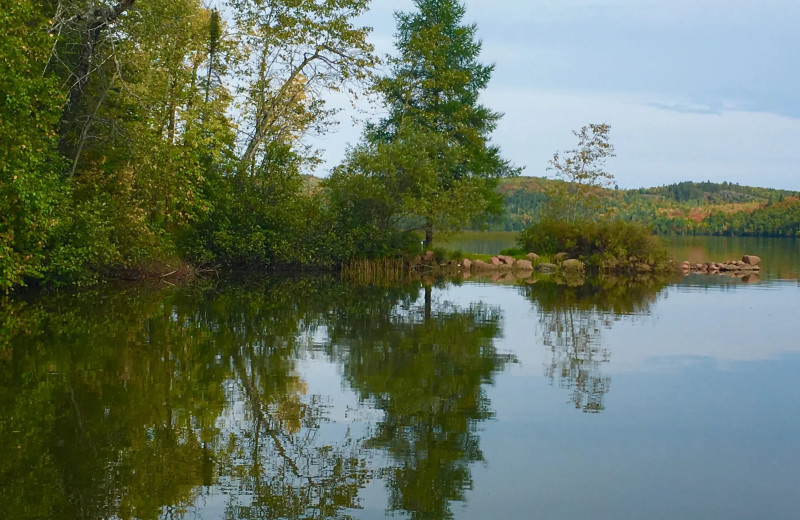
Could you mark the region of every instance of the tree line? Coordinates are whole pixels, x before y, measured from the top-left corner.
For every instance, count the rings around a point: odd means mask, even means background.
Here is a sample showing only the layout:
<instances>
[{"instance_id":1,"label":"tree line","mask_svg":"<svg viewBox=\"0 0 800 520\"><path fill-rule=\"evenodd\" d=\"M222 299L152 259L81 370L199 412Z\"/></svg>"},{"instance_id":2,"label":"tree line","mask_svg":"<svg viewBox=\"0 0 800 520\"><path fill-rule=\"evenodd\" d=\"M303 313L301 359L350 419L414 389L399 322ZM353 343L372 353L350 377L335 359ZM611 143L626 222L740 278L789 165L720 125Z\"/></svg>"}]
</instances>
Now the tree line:
<instances>
[{"instance_id":1,"label":"tree line","mask_svg":"<svg viewBox=\"0 0 800 520\"><path fill-rule=\"evenodd\" d=\"M478 96L490 79L492 67L478 62L481 48L476 26L463 23L465 8L456 1L417 0L413 12L397 13L397 52L379 74L369 29L356 21L369 7L369 0L302 2L287 0L227 0L219 12L197 0L2 0L0 29L6 36L0 43L0 256L0 285L6 290L32 283L87 283L119 271L162 272L183 261L195 265L332 266L357 257L387 256L418 245L417 230L430 242L435 231L458 227L484 212L499 209L502 200L494 193L495 180L519 171L502 158L489 136L501 116L478 103ZM319 154L305 138L331 130L333 110L324 102L333 91L355 95L366 91L375 92L388 116L365 127L363 137L319 189L309 190L302 177L320 165Z\"/></svg>"},{"instance_id":2,"label":"tree line","mask_svg":"<svg viewBox=\"0 0 800 520\"><path fill-rule=\"evenodd\" d=\"M800 228L800 200L797 192L744 186L730 183L700 183L684 182L665 186L627 190L599 188L594 199L594 213L616 219L641 222L649 226L654 233L666 235L796 237ZM519 232L547 215L553 189L561 186L562 192L565 187L560 180L540 178L519 178L501 182L497 189L505 201L502 213L472 222L471 228Z\"/></svg>"}]
</instances>

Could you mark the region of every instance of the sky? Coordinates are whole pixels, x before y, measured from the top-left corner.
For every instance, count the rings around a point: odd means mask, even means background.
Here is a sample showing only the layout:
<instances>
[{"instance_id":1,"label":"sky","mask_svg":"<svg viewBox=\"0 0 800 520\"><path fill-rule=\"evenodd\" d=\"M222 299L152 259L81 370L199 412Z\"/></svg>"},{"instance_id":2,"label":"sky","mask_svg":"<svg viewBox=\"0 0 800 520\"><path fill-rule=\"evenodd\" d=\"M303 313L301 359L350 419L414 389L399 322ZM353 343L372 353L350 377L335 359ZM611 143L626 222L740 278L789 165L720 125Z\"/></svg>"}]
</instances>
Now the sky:
<instances>
[{"instance_id":1,"label":"sky","mask_svg":"<svg viewBox=\"0 0 800 520\"><path fill-rule=\"evenodd\" d=\"M476 23L483 46L481 61L496 66L489 87L483 92L482 103L505 114L492 138L506 158L524 169L523 175L552 176L546 169L554 152L574 148L576 140L571 131L591 123L609 123L617 155L606 164L621 188L649 187L684 181L727 181L747 185L800 190L800 2L793 0L466 0L465 23ZM347 145L358 141L361 123L352 117L379 117L381 108L360 103L358 112L342 99L333 98L332 104L345 107L339 115L342 124L312 144L325 149L323 173L342 159ZM372 10L361 20L373 28L372 41L381 56L394 52L395 10L412 11L412 0L373 0Z\"/></svg>"}]
</instances>

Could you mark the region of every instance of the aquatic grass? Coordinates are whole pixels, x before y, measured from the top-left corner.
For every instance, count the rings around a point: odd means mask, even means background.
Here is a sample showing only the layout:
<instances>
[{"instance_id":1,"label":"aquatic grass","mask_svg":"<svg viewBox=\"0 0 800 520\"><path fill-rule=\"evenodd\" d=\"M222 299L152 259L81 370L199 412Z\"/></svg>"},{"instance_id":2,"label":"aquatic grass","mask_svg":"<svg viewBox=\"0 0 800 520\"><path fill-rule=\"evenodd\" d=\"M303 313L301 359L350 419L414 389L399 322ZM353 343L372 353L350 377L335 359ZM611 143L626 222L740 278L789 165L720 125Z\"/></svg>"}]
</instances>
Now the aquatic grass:
<instances>
[{"instance_id":1,"label":"aquatic grass","mask_svg":"<svg viewBox=\"0 0 800 520\"><path fill-rule=\"evenodd\" d=\"M410 266L408 262L402 259L394 258L384 258L382 259L360 259L351 261L343 265L341 272L342 278L348 281L359 284L386 285L408 280L411 276Z\"/></svg>"}]
</instances>

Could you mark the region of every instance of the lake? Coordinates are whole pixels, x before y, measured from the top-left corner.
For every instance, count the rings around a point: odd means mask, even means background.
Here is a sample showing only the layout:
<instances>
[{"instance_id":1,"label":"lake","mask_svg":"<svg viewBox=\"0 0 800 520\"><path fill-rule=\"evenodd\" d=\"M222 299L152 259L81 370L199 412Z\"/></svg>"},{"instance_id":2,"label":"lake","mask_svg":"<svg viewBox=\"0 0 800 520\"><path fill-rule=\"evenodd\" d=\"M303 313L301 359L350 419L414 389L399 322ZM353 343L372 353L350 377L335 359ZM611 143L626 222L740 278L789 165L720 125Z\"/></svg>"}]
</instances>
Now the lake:
<instances>
[{"instance_id":1,"label":"lake","mask_svg":"<svg viewBox=\"0 0 800 520\"><path fill-rule=\"evenodd\" d=\"M186 288L147 286L99 287L75 293L39 294L3 301L0 310L0 494L5 518L144 519L382 519L390 517L424 519L542 518L547 519L800 519L800 385L796 384L800 366L800 255L797 241L687 240L673 245L677 253L697 260L746 252L763 256L766 268L757 284L726 276L691 275L667 281L594 280L575 288L549 281L503 285L471 280L380 286L350 284L331 276L205 280Z\"/></svg>"}]
</instances>

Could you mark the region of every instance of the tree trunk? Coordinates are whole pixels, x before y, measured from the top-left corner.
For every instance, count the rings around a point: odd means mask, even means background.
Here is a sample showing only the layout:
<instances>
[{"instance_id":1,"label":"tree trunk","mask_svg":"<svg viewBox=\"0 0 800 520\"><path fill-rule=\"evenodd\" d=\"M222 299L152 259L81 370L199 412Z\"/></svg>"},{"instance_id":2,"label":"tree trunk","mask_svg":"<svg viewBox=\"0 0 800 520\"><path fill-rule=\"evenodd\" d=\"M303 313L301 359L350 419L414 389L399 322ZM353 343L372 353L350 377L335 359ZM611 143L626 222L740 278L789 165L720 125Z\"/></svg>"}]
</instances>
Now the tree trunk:
<instances>
[{"instance_id":1,"label":"tree trunk","mask_svg":"<svg viewBox=\"0 0 800 520\"><path fill-rule=\"evenodd\" d=\"M95 8L85 24L80 54L75 69L70 78L71 84L67 100L62 115L60 124L61 136L61 150L67 157L71 155L65 135L77 116L92 70L92 65L95 51L103 31L131 6L135 0L121 0L112 8Z\"/></svg>"},{"instance_id":2,"label":"tree trunk","mask_svg":"<svg viewBox=\"0 0 800 520\"><path fill-rule=\"evenodd\" d=\"M433 240L433 226L430 220L427 220L425 226L425 232L424 247L426 250L430 248L432 244Z\"/></svg>"},{"instance_id":3,"label":"tree trunk","mask_svg":"<svg viewBox=\"0 0 800 520\"><path fill-rule=\"evenodd\" d=\"M425 293L424 294L424 314L426 323L430 321L432 312L432 288L430 285L426 285L424 289Z\"/></svg>"}]
</instances>

